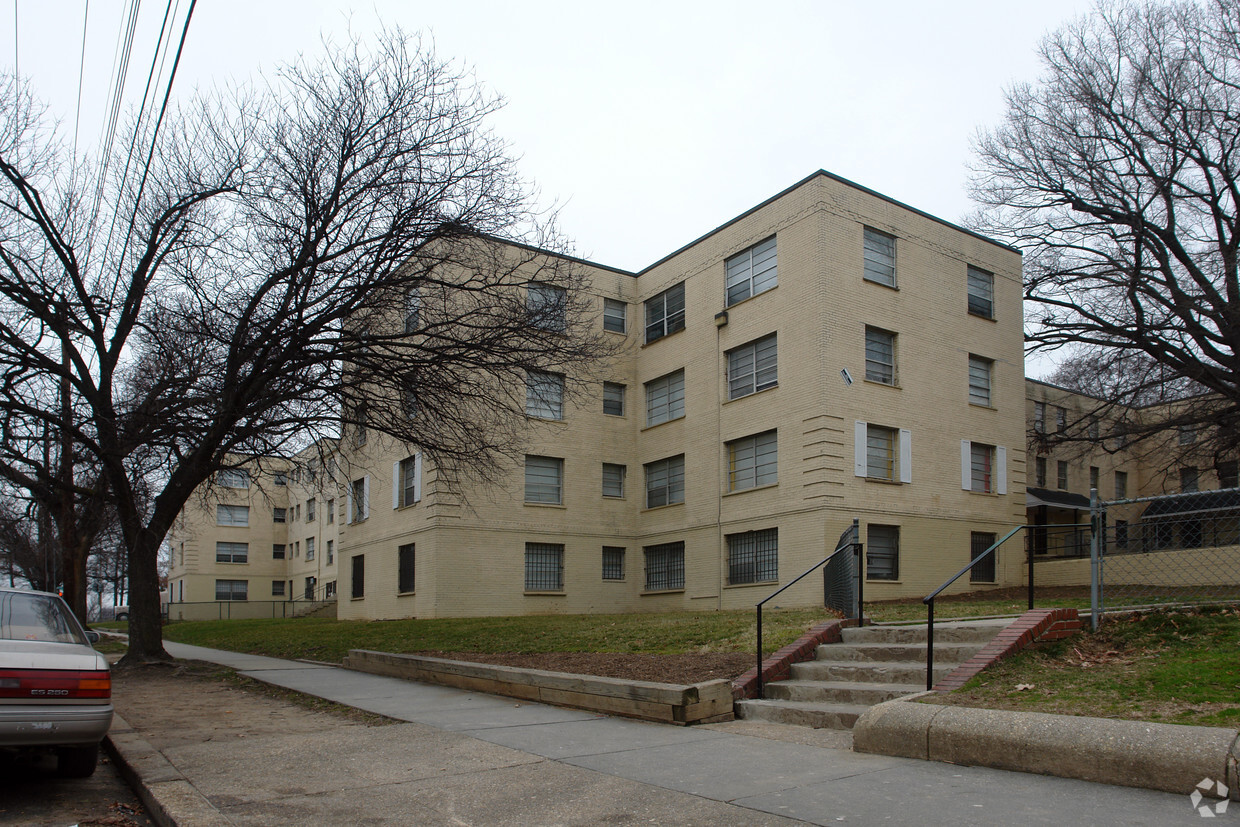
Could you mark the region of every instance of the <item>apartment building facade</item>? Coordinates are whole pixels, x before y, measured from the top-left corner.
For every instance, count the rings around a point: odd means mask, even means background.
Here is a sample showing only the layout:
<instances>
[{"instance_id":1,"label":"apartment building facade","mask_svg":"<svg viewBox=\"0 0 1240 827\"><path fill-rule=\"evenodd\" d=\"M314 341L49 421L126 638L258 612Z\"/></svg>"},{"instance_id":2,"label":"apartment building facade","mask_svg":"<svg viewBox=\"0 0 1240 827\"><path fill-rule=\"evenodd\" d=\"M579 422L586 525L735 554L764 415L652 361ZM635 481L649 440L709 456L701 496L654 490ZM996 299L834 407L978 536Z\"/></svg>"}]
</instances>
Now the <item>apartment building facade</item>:
<instances>
[{"instance_id":1,"label":"apartment building facade","mask_svg":"<svg viewBox=\"0 0 1240 827\"><path fill-rule=\"evenodd\" d=\"M747 607L823 559L854 519L860 522L869 600L923 595L1026 516L1026 389L1024 384L1020 257L1017 252L825 172L818 172L636 274L581 261L593 285L599 325L622 346L604 381L577 397L565 392L565 377L531 374L524 389L530 428L524 455L499 482L453 494L416 452L373 437L360 445L346 434L340 444L342 477L336 490L334 565L340 618L370 618L727 609ZM1003 553L972 585L1021 583L1023 554ZM780 597L782 606L821 603L822 580L809 578ZM194 564L211 558L195 549Z\"/></svg>"}]
</instances>

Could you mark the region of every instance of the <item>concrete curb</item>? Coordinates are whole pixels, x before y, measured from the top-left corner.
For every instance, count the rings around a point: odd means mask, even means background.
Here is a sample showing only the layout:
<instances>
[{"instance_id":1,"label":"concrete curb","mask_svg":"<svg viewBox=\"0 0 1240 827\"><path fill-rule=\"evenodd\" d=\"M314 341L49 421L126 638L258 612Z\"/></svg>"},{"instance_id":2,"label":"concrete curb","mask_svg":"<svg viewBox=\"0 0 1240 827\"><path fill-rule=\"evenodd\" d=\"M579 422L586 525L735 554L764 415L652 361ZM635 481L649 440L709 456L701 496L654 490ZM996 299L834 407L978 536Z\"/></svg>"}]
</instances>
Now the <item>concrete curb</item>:
<instances>
[{"instance_id":1,"label":"concrete curb","mask_svg":"<svg viewBox=\"0 0 1240 827\"><path fill-rule=\"evenodd\" d=\"M1226 783L1234 800L1240 800L1240 735L1229 729L995 710L917 703L918 695L886 702L871 708L858 719L853 730L854 751L1058 776L1102 783L1187 794L1205 777Z\"/></svg>"},{"instance_id":2,"label":"concrete curb","mask_svg":"<svg viewBox=\"0 0 1240 827\"><path fill-rule=\"evenodd\" d=\"M234 824L207 801L162 754L151 745L118 714L114 714L112 725L102 745L128 784L135 792L147 810L148 817L160 827L176 827L180 824L209 827L227 827Z\"/></svg>"}]
</instances>

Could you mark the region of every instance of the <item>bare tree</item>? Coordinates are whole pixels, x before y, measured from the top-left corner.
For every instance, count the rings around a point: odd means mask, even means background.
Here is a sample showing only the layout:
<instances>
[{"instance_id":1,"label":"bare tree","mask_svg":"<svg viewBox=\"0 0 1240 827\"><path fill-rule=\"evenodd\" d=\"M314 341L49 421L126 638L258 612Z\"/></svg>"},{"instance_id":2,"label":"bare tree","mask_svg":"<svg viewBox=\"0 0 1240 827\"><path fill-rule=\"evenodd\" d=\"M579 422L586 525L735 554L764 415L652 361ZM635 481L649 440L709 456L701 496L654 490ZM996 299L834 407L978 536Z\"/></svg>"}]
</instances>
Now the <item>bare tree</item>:
<instances>
[{"instance_id":1,"label":"bare tree","mask_svg":"<svg viewBox=\"0 0 1240 827\"><path fill-rule=\"evenodd\" d=\"M1045 72L1038 84L1021 84L1008 91L1005 123L980 135L971 192L983 206L971 224L1024 250L1027 337L1032 350L1067 348L1075 355L1080 388L1120 407L1173 400L1191 389L1209 393L1209 404L1161 406L1138 418L1107 417L1138 440L1177 425L1208 425L1220 450L1234 453L1240 443L1236 422L1240 406L1240 275L1237 271L1240 220L1240 4L1235 0L1163 3L1121 3L1102 0L1091 14L1044 39L1040 52Z\"/></svg>"},{"instance_id":2,"label":"bare tree","mask_svg":"<svg viewBox=\"0 0 1240 827\"><path fill-rule=\"evenodd\" d=\"M541 372L566 376L570 387L586 382L608 348L590 317L589 286L574 258L545 251L563 246L537 212L505 146L486 126L498 104L464 72L395 30L369 49L356 42L328 50L321 62L288 65L265 90L224 98L207 98L170 117L158 135L134 129L135 155L151 160L141 174L104 181L106 220L96 220L81 171L66 169L28 104L10 85L0 150L0 363L13 377L0 402L61 432L99 462L129 556L130 660L165 658L160 634L157 559L166 532L193 491L223 468L291 454L321 436L374 433L425 452L445 473L492 474L518 446L526 376ZM70 386L76 414L67 422L55 400L62 384Z\"/></svg>"}]
</instances>

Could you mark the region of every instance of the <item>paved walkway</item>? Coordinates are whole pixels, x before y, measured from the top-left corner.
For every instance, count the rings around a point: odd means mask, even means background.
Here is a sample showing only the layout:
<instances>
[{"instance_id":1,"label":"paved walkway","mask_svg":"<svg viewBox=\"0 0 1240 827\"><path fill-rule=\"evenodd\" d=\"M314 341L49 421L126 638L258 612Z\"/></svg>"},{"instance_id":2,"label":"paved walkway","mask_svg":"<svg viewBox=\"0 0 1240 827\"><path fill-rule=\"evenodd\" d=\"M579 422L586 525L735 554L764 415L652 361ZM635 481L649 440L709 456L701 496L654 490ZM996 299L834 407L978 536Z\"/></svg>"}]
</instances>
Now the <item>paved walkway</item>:
<instances>
[{"instance_id":1,"label":"paved walkway","mask_svg":"<svg viewBox=\"0 0 1240 827\"><path fill-rule=\"evenodd\" d=\"M818 731L791 736L811 743L784 741L788 728L751 722L684 728L615 718L316 665L165 642L173 656L219 663L266 682L410 723L385 727L355 727L333 742L306 736L221 743L193 755L165 748L165 767L148 771L157 799L161 788L171 792L164 804L184 824L594 824L603 823L708 824L1063 824L1169 825L1201 823L1187 796L1049 777L853 753L839 735ZM125 738L113 737L125 752Z\"/></svg>"}]
</instances>

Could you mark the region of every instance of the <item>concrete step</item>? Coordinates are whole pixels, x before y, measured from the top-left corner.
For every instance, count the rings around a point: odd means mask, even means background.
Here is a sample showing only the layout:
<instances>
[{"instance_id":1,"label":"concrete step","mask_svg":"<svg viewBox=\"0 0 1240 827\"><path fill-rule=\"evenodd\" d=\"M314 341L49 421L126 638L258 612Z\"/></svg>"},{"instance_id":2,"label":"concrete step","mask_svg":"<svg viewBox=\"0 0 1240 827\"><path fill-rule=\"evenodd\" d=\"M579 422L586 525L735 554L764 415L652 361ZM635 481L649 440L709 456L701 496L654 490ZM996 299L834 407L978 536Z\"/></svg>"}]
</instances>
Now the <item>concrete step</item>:
<instances>
[{"instance_id":1,"label":"concrete step","mask_svg":"<svg viewBox=\"0 0 1240 827\"><path fill-rule=\"evenodd\" d=\"M852 661L836 661L816 660L791 665L791 679L807 681L853 681L865 683L889 683L924 686L926 677L926 664L909 661L896 661L876 663L867 663ZM956 668L958 664L940 664L937 660L934 671L936 683Z\"/></svg>"},{"instance_id":2,"label":"concrete step","mask_svg":"<svg viewBox=\"0 0 1240 827\"><path fill-rule=\"evenodd\" d=\"M851 729L859 717L868 709L869 705L818 703L806 703L772 700L740 700L735 703L736 716L742 719L754 719L816 728Z\"/></svg>"},{"instance_id":3,"label":"concrete step","mask_svg":"<svg viewBox=\"0 0 1240 827\"><path fill-rule=\"evenodd\" d=\"M927 643L884 643L845 643L827 644L817 647L816 654L817 659L836 661L879 662L896 661L925 662L927 657ZM964 663L985 645L980 642L961 643L936 641L934 652L936 663Z\"/></svg>"},{"instance_id":4,"label":"concrete step","mask_svg":"<svg viewBox=\"0 0 1240 827\"><path fill-rule=\"evenodd\" d=\"M769 700L840 704L852 704L869 706L924 690L924 676L918 684L870 683L855 681L818 681L788 680L771 682L764 685L764 696Z\"/></svg>"},{"instance_id":5,"label":"concrete step","mask_svg":"<svg viewBox=\"0 0 1240 827\"><path fill-rule=\"evenodd\" d=\"M1006 619L979 621L955 621L935 624L936 650L939 643L956 642L987 642L1013 621ZM844 628L842 632L843 643L887 643L894 644L926 642L926 625L911 626L868 626L861 628Z\"/></svg>"}]
</instances>

